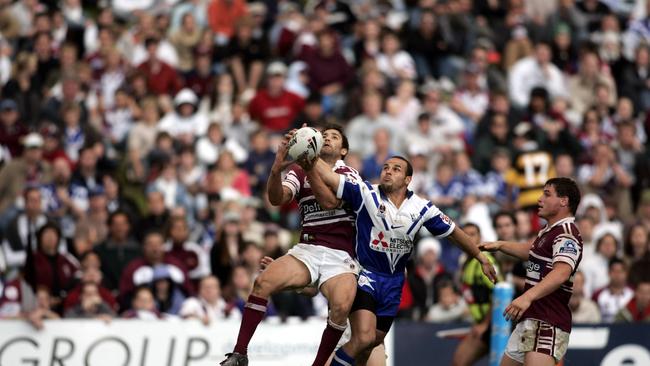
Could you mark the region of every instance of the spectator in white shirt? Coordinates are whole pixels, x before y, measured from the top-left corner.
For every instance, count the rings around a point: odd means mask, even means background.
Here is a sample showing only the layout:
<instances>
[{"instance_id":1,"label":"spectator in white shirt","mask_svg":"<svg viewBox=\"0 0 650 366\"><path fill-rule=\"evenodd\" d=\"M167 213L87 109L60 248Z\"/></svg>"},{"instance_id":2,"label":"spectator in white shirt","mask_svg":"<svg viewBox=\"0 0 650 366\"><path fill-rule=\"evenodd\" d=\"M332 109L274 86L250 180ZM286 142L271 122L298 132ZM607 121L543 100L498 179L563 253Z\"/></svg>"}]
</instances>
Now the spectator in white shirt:
<instances>
[{"instance_id":1,"label":"spectator in white shirt","mask_svg":"<svg viewBox=\"0 0 650 366\"><path fill-rule=\"evenodd\" d=\"M534 55L521 59L514 64L509 71L509 78L508 82L510 98L515 106L521 108L525 108L529 103L530 93L533 88L538 87L543 87L548 90L552 97L561 96L565 96L567 91L564 76L557 66L551 63L551 47L546 43L540 42L536 45Z\"/></svg>"},{"instance_id":2,"label":"spectator in white shirt","mask_svg":"<svg viewBox=\"0 0 650 366\"><path fill-rule=\"evenodd\" d=\"M392 140L391 141L391 149L394 151L398 150L399 143L401 134L394 127L391 119L387 114L382 112L382 107L383 101L381 95L375 92L367 92L362 98L363 113L353 118L349 123L345 131L348 138L351 152L359 153L361 157L365 158L374 153L374 145L367 142L372 141L376 130L382 128L391 131Z\"/></svg>"},{"instance_id":3,"label":"spectator in white shirt","mask_svg":"<svg viewBox=\"0 0 650 366\"><path fill-rule=\"evenodd\" d=\"M397 35L394 32L388 31L382 36L382 52L377 56L376 60L377 66L381 72L385 74L391 81L395 82L400 79L414 79L417 77L415 65L415 62L409 53L401 49L400 41Z\"/></svg>"},{"instance_id":4,"label":"spectator in white shirt","mask_svg":"<svg viewBox=\"0 0 650 366\"><path fill-rule=\"evenodd\" d=\"M612 323L617 313L626 306L629 301L634 297L634 291L627 286L627 277L628 271L625 262L618 258L613 258L609 263L609 284L605 287L595 292L592 299L599 305L603 323Z\"/></svg>"},{"instance_id":5,"label":"spectator in white shirt","mask_svg":"<svg viewBox=\"0 0 650 366\"><path fill-rule=\"evenodd\" d=\"M579 271L575 273L573 284L573 292L569 302L569 306L571 310L573 324L586 324L601 323L601 315L597 304L589 298L585 297L584 290L585 275Z\"/></svg>"},{"instance_id":6,"label":"spectator in white shirt","mask_svg":"<svg viewBox=\"0 0 650 366\"><path fill-rule=\"evenodd\" d=\"M230 317L231 318L238 319L241 315L237 308L230 308L226 302L221 296L220 285L219 280L214 276L207 276L200 281L199 288L198 297L192 297L185 300L181 307L179 315L185 319L194 318L198 319L207 326L216 321Z\"/></svg>"}]
</instances>

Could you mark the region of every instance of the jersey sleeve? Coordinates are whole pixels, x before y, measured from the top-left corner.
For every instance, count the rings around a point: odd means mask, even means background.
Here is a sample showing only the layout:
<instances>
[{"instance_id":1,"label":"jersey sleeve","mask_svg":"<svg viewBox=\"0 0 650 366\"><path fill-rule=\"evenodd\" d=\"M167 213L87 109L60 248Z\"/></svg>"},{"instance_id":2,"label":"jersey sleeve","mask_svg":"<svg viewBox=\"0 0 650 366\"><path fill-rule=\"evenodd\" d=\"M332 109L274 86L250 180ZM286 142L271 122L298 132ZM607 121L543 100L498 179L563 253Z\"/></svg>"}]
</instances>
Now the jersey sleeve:
<instances>
[{"instance_id":1,"label":"jersey sleeve","mask_svg":"<svg viewBox=\"0 0 650 366\"><path fill-rule=\"evenodd\" d=\"M446 215L437 208L430 203L427 211L424 215L424 219L423 226L433 235L438 238L443 238L449 236L453 231L455 227L455 223Z\"/></svg>"},{"instance_id":2,"label":"jersey sleeve","mask_svg":"<svg viewBox=\"0 0 650 366\"><path fill-rule=\"evenodd\" d=\"M288 172L283 180L282 185L290 190L292 194L292 199L296 197L301 188L301 180L302 182L301 176L302 174L297 169L293 168Z\"/></svg>"},{"instance_id":3,"label":"jersey sleeve","mask_svg":"<svg viewBox=\"0 0 650 366\"><path fill-rule=\"evenodd\" d=\"M563 262L569 264L573 270L575 270L582 250L580 244L576 238L572 236L568 235L560 235L554 240L553 245L553 258L552 260L553 264L559 262Z\"/></svg>"},{"instance_id":4,"label":"jersey sleeve","mask_svg":"<svg viewBox=\"0 0 650 366\"><path fill-rule=\"evenodd\" d=\"M336 197L345 201L351 206L354 211L358 211L362 207L363 203L364 190L366 186L365 183L358 178L353 175L345 175L341 174L339 177L339 185L336 193Z\"/></svg>"}]
</instances>

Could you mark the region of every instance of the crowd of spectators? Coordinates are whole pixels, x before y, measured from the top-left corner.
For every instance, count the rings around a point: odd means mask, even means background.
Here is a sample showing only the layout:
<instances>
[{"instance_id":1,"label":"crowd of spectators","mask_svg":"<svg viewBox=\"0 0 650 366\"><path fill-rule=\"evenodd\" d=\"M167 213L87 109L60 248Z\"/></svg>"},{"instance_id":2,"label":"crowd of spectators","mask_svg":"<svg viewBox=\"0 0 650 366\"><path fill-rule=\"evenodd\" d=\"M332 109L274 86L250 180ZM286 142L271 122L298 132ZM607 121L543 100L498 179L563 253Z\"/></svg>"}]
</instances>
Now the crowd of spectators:
<instances>
[{"instance_id":1,"label":"crowd of spectators","mask_svg":"<svg viewBox=\"0 0 650 366\"><path fill-rule=\"evenodd\" d=\"M205 323L238 317L264 256L278 258L296 241L301 219L296 204L273 208L264 187L282 134L305 123L318 127L334 121L344 126L351 147L345 162L360 171L365 180L377 180L383 160L396 153L408 157L415 167L411 190L430 199L459 224L475 223L483 240L530 240L544 224L533 214L544 180L554 176L571 176L582 186L583 198L576 217L584 242L583 260L576 277L571 306L577 322L650 321L650 0L311 0L305 1L185 0L0 0L0 318L26 318L39 328L49 318L196 318ZM400 317L424 321L466 320L468 313L458 283L465 257L452 244L422 235L416 244L400 308ZM310 317L327 313L323 300L288 292L273 296L269 315ZM522 290L525 265L505 256L497 256L502 276Z\"/></svg>"}]
</instances>

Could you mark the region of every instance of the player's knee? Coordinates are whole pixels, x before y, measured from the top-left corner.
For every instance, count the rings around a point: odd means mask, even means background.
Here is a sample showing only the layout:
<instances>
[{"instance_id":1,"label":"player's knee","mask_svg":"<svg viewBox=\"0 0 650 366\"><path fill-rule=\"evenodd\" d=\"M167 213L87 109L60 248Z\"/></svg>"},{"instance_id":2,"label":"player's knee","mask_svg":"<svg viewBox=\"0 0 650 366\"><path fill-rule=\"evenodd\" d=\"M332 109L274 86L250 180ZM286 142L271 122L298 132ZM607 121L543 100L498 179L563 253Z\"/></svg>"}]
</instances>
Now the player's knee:
<instances>
[{"instance_id":1,"label":"player's knee","mask_svg":"<svg viewBox=\"0 0 650 366\"><path fill-rule=\"evenodd\" d=\"M331 303L330 306L329 316L331 320L338 324L345 324L348 315L352 304L340 303Z\"/></svg>"},{"instance_id":2,"label":"player's knee","mask_svg":"<svg viewBox=\"0 0 650 366\"><path fill-rule=\"evenodd\" d=\"M365 349L374 345L376 339L374 331L365 331L363 332L359 332L355 337L357 342L360 349Z\"/></svg>"}]
</instances>

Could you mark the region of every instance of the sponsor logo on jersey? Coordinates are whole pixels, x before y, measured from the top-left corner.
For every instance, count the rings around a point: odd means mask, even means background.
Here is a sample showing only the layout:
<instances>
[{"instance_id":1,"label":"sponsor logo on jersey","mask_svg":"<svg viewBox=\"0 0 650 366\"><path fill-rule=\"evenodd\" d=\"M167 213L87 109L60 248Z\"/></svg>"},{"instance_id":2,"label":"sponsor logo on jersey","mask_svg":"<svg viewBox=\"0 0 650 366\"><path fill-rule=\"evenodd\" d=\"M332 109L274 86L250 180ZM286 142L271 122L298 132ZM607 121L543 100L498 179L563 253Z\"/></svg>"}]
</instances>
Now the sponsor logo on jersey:
<instances>
[{"instance_id":1,"label":"sponsor logo on jersey","mask_svg":"<svg viewBox=\"0 0 650 366\"><path fill-rule=\"evenodd\" d=\"M371 283L375 281L371 279L363 274L360 274L359 277L358 282L358 286L361 287L369 287L369 288L374 290L374 289Z\"/></svg>"},{"instance_id":2,"label":"sponsor logo on jersey","mask_svg":"<svg viewBox=\"0 0 650 366\"><path fill-rule=\"evenodd\" d=\"M316 200L312 203L306 204L306 203L301 205L300 208L302 210L302 214L305 215L316 212L323 211L323 210Z\"/></svg>"},{"instance_id":3,"label":"sponsor logo on jersey","mask_svg":"<svg viewBox=\"0 0 650 366\"><path fill-rule=\"evenodd\" d=\"M395 238L393 237L387 238L384 233L380 231L375 238L370 244L371 249L379 252L405 254L410 252L412 247L412 240L405 238Z\"/></svg>"},{"instance_id":4,"label":"sponsor logo on jersey","mask_svg":"<svg viewBox=\"0 0 650 366\"><path fill-rule=\"evenodd\" d=\"M570 254L577 254L577 246L576 242L570 239L566 239L562 245L559 250L559 253Z\"/></svg>"},{"instance_id":5,"label":"sponsor logo on jersey","mask_svg":"<svg viewBox=\"0 0 650 366\"><path fill-rule=\"evenodd\" d=\"M541 268L541 267L538 263L534 263L530 261L528 261L526 266L527 270L527 271L534 272L539 272Z\"/></svg>"},{"instance_id":6,"label":"sponsor logo on jersey","mask_svg":"<svg viewBox=\"0 0 650 366\"><path fill-rule=\"evenodd\" d=\"M386 208L384 204L382 203L381 203L376 214L376 216L381 218L385 218Z\"/></svg>"},{"instance_id":7,"label":"sponsor logo on jersey","mask_svg":"<svg viewBox=\"0 0 650 366\"><path fill-rule=\"evenodd\" d=\"M443 222L448 225L451 225L451 220L448 216L443 213L440 213L440 217Z\"/></svg>"}]
</instances>

